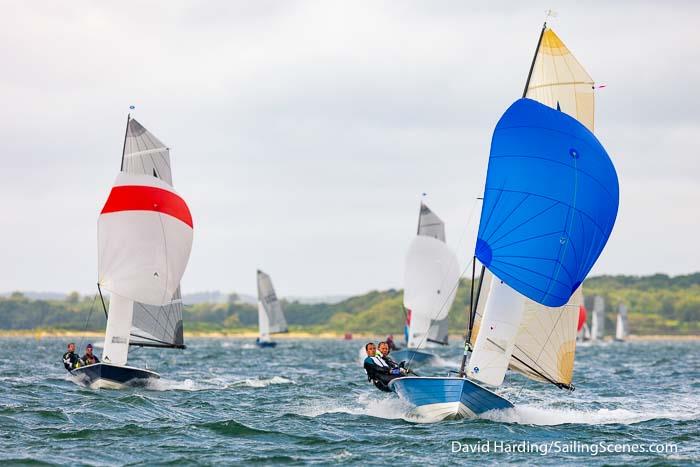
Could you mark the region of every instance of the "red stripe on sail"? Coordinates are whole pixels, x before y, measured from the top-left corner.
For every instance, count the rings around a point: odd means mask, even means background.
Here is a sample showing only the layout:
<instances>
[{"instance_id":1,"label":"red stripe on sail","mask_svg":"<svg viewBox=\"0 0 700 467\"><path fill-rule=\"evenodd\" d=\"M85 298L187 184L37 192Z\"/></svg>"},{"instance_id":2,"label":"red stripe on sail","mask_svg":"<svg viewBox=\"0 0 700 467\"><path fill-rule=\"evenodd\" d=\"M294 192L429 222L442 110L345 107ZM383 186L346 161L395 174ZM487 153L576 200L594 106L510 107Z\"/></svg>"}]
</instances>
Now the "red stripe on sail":
<instances>
[{"instance_id":1,"label":"red stripe on sail","mask_svg":"<svg viewBox=\"0 0 700 467\"><path fill-rule=\"evenodd\" d=\"M154 211L169 215L178 219L193 228L193 223L190 211L184 200L176 194L169 191L154 187L148 186L117 186L113 187L102 211L101 214L124 211Z\"/></svg>"}]
</instances>

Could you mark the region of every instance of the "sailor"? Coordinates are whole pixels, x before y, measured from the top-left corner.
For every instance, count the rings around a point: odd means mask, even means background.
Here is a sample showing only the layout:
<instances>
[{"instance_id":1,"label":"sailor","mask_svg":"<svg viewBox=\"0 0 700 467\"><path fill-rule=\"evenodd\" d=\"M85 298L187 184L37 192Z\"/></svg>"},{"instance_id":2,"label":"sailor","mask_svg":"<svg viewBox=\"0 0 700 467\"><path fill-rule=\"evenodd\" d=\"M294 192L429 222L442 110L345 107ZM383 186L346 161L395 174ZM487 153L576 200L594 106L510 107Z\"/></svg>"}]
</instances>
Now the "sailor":
<instances>
[{"instance_id":1,"label":"sailor","mask_svg":"<svg viewBox=\"0 0 700 467\"><path fill-rule=\"evenodd\" d=\"M73 370L78 365L80 360L78 355L75 352L75 343L72 342L67 345L67 352L63 354L63 361L65 368L69 371Z\"/></svg>"},{"instance_id":2,"label":"sailor","mask_svg":"<svg viewBox=\"0 0 700 467\"><path fill-rule=\"evenodd\" d=\"M402 375L402 369L397 366L395 367L390 366L381 356L378 356L375 344L369 341L365 347L367 356L364 361L364 367L367 373L368 381L371 381L379 390L386 392L391 392L388 386L389 381Z\"/></svg>"},{"instance_id":3,"label":"sailor","mask_svg":"<svg viewBox=\"0 0 700 467\"><path fill-rule=\"evenodd\" d=\"M85 354L81 359L83 365L89 365L93 364L98 363L100 362L98 358L93 353L93 345L91 344L87 344L86 348L86 352Z\"/></svg>"},{"instance_id":4,"label":"sailor","mask_svg":"<svg viewBox=\"0 0 700 467\"><path fill-rule=\"evenodd\" d=\"M389 335L386 339L386 343L388 344L390 350L396 350L398 349L394 342L393 337L393 335Z\"/></svg>"},{"instance_id":5,"label":"sailor","mask_svg":"<svg viewBox=\"0 0 700 467\"><path fill-rule=\"evenodd\" d=\"M378 351L377 356L383 360L390 368L403 368L404 361L400 363L402 364L397 364L389 355L390 351L390 347L388 342L380 342L378 346Z\"/></svg>"}]
</instances>

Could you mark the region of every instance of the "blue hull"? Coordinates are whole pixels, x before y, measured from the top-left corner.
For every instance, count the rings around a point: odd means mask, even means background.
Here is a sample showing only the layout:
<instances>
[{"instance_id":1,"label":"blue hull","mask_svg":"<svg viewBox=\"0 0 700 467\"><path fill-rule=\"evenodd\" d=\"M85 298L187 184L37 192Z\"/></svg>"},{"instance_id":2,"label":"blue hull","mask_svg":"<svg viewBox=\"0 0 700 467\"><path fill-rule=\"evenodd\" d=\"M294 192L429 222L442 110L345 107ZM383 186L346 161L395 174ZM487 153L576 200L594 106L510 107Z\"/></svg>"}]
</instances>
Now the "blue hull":
<instances>
[{"instance_id":1,"label":"blue hull","mask_svg":"<svg viewBox=\"0 0 700 467\"><path fill-rule=\"evenodd\" d=\"M272 348L276 347L277 343L278 342L262 342L256 341L256 345L261 348Z\"/></svg>"},{"instance_id":2,"label":"blue hull","mask_svg":"<svg viewBox=\"0 0 700 467\"><path fill-rule=\"evenodd\" d=\"M405 361L407 365L412 368L424 365L433 365L439 361L437 356L427 352L416 350L405 349L390 353L391 358L398 362Z\"/></svg>"},{"instance_id":3,"label":"blue hull","mask_svg":"<svg viewBox=\"0 0 700 467\"><path fill-rule=\"evenodd\" d=\"M114 365L102 362L95 364L81 367L70 371L72 375L76 376L82 383L93 388L109 388L116 389L128 386L134 387L145 386L152 380L161 378L158 374L148 370L125 366Z\"/></svg>"},{"instance_id":4,"label":"blue hull","mask_svg":"<svg viewBox=\"0 0 700 467\"><path fill-rule=\"evenodd\" d=\"M452 377L403 377L391 381L388 386L394 390L401 399L416 407L415 414L421 417L439 420L450 418L475 418L487 411L513 408L512 404L505 399L467 379Z\"/></svg>"}]
</instances>

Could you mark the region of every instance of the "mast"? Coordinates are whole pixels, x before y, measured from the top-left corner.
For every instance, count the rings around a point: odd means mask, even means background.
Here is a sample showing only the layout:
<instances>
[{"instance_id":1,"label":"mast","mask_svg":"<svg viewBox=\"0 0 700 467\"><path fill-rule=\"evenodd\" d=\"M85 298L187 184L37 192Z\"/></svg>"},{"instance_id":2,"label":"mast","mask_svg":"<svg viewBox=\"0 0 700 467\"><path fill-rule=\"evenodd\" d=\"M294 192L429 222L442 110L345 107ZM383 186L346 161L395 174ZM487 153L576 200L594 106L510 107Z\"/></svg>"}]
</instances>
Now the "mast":
<instances>
[{"instance_id":1,"label":"mast","mask_svg":"<svg viewBox=\"0 0 700 467\"><path fill-rule=\"evenodd\" d=\"M476 263L476 256L474 256L472 262L472 273L470 289L470 312L469 316L463 355L460 367L459 376L463 377L465 373L466 361L468 350L470 346L470 343L473 326L474 316L475 318L474 309L474 284Z\"/></svg>"},{"instance_id":2,"label":"mast","mask_svg":"<svg viewBox=\"0 0 700 467\"><path fill-rule=\"evenodd\" d=\"M547 22L544 22L537 44L537 46L533 58L529 71L525 86L522 97L526 97L526 96L531 78L534 68L537 57L541 44L543 36L547 26Z\"/></svg>"},{"instance_id":3,"label":"mast","mask_svg":"<svg viewBox=\"0 0 700 467\"><path fill-rule=\"evenodd\" d=\"M120 171L123 171L124 167L125 147L127 138L130 119L130 112L127 117L127 121L125 130L125 134L124 138L122 155L121 162Z\"/></svg>"}]
</instances>

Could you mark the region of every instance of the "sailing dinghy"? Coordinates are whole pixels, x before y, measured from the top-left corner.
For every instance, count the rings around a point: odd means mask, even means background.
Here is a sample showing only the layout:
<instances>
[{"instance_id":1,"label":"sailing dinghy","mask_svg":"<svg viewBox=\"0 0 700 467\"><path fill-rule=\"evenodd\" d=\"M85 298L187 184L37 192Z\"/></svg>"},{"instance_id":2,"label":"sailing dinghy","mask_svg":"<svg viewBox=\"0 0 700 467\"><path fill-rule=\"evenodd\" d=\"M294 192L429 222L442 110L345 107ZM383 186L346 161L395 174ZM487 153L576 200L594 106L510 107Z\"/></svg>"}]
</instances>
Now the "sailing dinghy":
<instances>
[{"instance_id":1,"label":"sailing dinghy","mask_svg":"<svg viewBox=\"0 0 700 467\"><path fill-rule=\"evenodd\" d=\"M392 358L397 361L407 361L411 367L437 362L437 357L425 349L448 344L448 314L456 295L456 285L461 277L457 257L445 242L445 224L426 204L421 203L420 207L417 234L410 244L406 259L404 289L404 308L406 316L405 338L407 348L392 353Z\"/></svg>"},{"instance_id":2,"label":"sailing dinghy","mask_svg":"<svg viewBox=\"0 0 700 467\"><path fill-rule=\"evenodd\" d=\"M579 72L583 69L546 23L540 37L523 98L511 105L498 122L493 135L480 222L474 256L472 284L477 260L483 265L477 290L472 290L468 333L461 367L457 377L432 378L408 377L395 379L390 384L400 397L415 406L417 414L435 419L475 417L488 411L513 407L511 403L483 386L496 387L502 385L507 368L511 368L534 380L551 383L561 388L573 390L572 379L577 326L582 303L581 284L602 252L615 222L619 201L619 187L615 169L607 153L592 132L592 87ZM530 95L530 83L538 87L537 95ZM572 75L551 73L565 68ZM569 80L559 84L551 79ZM524 96L545 100L541 103Z\"/></svg>"},{"instance_id":3,"label":"sailing dinghy","mask_svg":"<svg viewBox=\"0 0 700 467\"><path fill-rule=\"evenodd\" d=\"M168 148L129 115L123 149L120 172L99 217L98 226L98 289L110 292L105 339L102 355L102 362L77 368L70 371L83 383L95 388L118 388L128 385L141 385L160 377L156 372L127 365L129 346L172 348L184 349L181 294L180 283L189 258L193 236L193 222L188 206L173 188Z\"/></svg>"},{"instance_id":4,"label":"sailing dinghy","mask_svg":"<svg viewBox=\"0 0 700 467\"><path fill-rule=\"evenodd\" d=\"M270 334L284 333L288 332L288 326L280 303L276 295L270 276L259 269L257 275L258 302L259 336L256 340L256 344L260 347L274 347L278 344L270 339Z\"/></svg>"}]
</instances>

